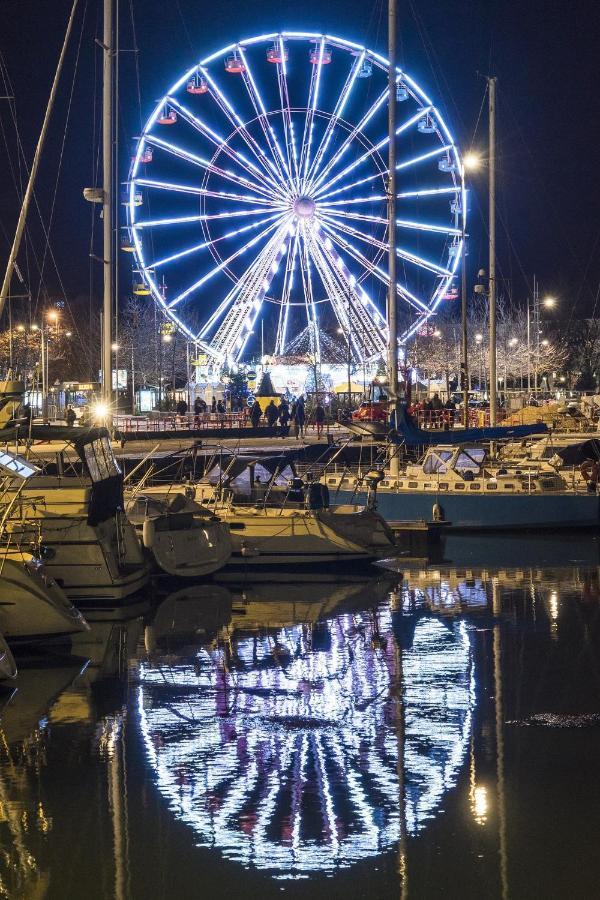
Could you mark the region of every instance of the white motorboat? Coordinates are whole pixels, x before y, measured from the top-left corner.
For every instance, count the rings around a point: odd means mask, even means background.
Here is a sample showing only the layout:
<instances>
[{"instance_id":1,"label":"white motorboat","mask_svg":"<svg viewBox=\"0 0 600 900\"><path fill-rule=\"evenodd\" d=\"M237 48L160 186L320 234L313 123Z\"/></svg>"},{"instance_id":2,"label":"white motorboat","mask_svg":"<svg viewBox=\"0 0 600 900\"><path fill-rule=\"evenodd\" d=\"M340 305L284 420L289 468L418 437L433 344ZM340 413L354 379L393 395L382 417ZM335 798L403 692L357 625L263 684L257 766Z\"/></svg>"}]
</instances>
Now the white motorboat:
<instances>
[{"instance_id":1,"label":"white motorboat","mask_svg":"<svg viewBox=\"0 0 600 900\"><path fill-rule=\"evenodd\" d=\"M17 669L15 661L11 651L2 635L0 633L0 681L9 681L15 678L17 674Z\"/></svg>"},{"instance_id":2,"label":"white motorboat","mask_svg":"<svg viewBox=\"0 0 600 900\"><path fill-rule=\"evenodd\" d=\"M211 511L231 529L232 554L228 566L254 567L299 565L346 562L366 562L396 554L395 537L384 520L372 507L355 504L329 506L327 489L319 485L304 485L297 477L291 461L287 456L271 459L236 456L224 467L217 463L202 480L194 484L171 485L170 492L184 494L203 509ZM166 490L163 486L149 486L143 492L149 496L162 496Z\"/></svg>"},{"instance_id":3,"label":"white motorboat","mask_svg":"<svg viewBox=\"0 0 600 900\"><path fill-rule=\"evenodd\" d=\"M82 615L72 604L54 579L46 573L43 563L38 559L19 550L6 549L0 562L0 631L6 638L30 641L61 637L88 630L89 626Z\"/></svg>"},{"instance_id":4,"label":"white motorboat","mask_svg":"<svg viewBox=\"0 0 600 900\"><path fill-rule=\"evenodd\" d=\"M135 525L144 546L151 555L159 569L170 575L189 578L196 578L210 575L225 566L232 554L232 543L228 526L210 511L186 497L182 492L159 491L131 496L126 500L126 511L130 522Z\"/></svg>"},{"instance_id":5,"label":"white motorboat","mask_svg":"<svg viewBox=\"0 0 600 900\"><path fill-rule=\"evenodd\" d=\"M78 603L91 600L121 601L137 591L147 583L150 569L134 527L128 520L124 511L122 475L114 457L108 434L105 429L81 430L81 437L74 443L81 460L80 472L64 461L65 443L61 443L54 462L39 461L48 471L34 470L24 482L15 475L5 485L5 497L11 508L10 515L6 517L6 527L13 541L23 546L40 542L44 547L46 568L70 599Z\"/></svg>"}]
</instances>

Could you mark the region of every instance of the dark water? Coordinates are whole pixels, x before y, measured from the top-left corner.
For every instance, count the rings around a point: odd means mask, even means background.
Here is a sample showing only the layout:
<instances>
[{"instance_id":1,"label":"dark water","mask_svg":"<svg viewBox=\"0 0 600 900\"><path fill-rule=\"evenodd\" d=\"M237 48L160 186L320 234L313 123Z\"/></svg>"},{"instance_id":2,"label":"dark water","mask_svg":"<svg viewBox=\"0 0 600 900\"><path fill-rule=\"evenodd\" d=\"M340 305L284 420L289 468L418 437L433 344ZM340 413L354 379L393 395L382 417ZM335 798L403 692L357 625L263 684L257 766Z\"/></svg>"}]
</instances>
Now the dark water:
<instances>
[{"instance_id":1,"label":"dark water","mask_svg":"<svg viewBox=\"0 0 600 900\"><path fill-rule=\"evenodd\" d=\"M144 602L119 621L96 613L92 633L77 640L71 656L22 660L16 694L3 700L0 741L0 898L149 898L576 897L598 897L600 814L600 591L597 542L586 539L526 540L448 538L439 563L334 582L279 578L271 583L181 586L157 607Z\"/></svg>"}]
</instances>

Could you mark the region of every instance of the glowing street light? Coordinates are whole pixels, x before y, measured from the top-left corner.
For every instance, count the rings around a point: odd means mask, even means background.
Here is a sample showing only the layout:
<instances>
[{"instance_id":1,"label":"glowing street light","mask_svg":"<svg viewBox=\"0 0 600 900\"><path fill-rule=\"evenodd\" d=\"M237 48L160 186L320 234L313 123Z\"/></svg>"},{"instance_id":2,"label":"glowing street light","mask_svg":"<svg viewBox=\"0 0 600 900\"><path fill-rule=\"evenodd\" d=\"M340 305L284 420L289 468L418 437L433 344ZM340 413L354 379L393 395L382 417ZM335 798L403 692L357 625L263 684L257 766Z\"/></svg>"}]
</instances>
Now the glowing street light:
<instances>
[{"instance_id":1,"label":"glowing street light","mask_svg":"<svg viewBox=\"0 0 600 900\"><path fill-rule=\"evenodd\" d=\"M548 296L542 299L542 305L548 309L554 308L557 302L556 298L552 296Z\"/></svg>"},{"instance_id":2,"label":"glowing street light","mask_svg":"<svg viewBox=\"0 0 600 900\"><path fill-rule=\"evenodd\" d=\"M473 151L469 151L464 155L463 160L464 168L466 172L471 171L476 171L482 166L482 161L481 157L477 152Z\"/></svg>"}]
</instances>

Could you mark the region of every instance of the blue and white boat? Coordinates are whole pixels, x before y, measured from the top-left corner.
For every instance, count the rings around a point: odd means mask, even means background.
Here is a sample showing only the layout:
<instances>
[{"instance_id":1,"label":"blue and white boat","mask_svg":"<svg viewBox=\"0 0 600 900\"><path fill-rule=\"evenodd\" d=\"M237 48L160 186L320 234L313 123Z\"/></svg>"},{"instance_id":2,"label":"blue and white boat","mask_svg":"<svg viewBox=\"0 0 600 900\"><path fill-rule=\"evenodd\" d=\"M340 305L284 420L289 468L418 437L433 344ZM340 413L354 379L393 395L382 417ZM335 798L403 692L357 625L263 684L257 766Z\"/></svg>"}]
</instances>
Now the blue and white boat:
<instances>
[{"instance_id":1,"label":"blue and white boat","mask_svg":"<svg viewBox=\"0 0 600 900\"><path fill-rule=\"evenodd\" d=\"M333 504L364 504L368 493L377 481L377 511L392 525L408 521L434 521L447 523L447 528L454 530L525 530L587 528L597 528L600 523L600 497L595 486L592 490L586 485L569 480L565 474L550 470L535 470L491 462L482 446L435 446L429 448L421 462L406 465L396 477L389 470L381 473L326 473L322 480L328 486Z\"/></svg>"}]
</instances>

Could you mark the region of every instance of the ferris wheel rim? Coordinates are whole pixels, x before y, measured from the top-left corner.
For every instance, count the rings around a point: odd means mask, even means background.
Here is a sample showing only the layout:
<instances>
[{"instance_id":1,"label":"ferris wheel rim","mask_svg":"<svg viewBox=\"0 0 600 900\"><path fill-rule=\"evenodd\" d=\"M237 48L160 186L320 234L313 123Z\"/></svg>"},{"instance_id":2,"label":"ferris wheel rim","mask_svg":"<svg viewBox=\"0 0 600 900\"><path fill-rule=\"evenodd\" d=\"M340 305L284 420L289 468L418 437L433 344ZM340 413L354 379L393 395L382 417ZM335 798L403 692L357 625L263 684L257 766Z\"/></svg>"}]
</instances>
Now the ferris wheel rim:
<instances>
[{"instance_id":1,"label":"ferris wheel rim","mask_svg":"<svg viewBox=\"0 0 600 900\"><path fill-rule=\"evenodd\" d=\"M389 62L384 56L359 44L338 36L321 32L287 31L283 30L243 38L209 54L192 66L174 83L158 102L145 124L138 142L131 166L129 184L129 197L127 205L128 224L136 257L142 277L147 282L155 301L159 303L163 311L192 342L205 346L207 342L203 340L204 328L196 334L173 309L182 298L168 304L154 276L153 267L146 262L138 230L143 227L137 220L134 199L137 184L144 184L148 182L138 178L142 155L146 142L156 145L161 143L150 131L156 124L162 108L171 101L176 108L182 108L174 96L194 75L216 61L235 51L243 53L248 48L269 41L307 41L320 43L321 49L326 44L368 60L384 72L389 71ZM454 236L457 247L453 257L443 271L439 271L440 281L426 305L396 284L398 294L420 311L420 318L403 334L401 342L406 343L414 334L436 311L456 274L462 254L462 245L466 231L466 193L464 169L457 145L440 110L423 89L403 68L396 66L397 79L407 86L414 100L431 109L435 116L435 123L439 127L438 136L446 138L446 144L432 151L432 155L447 152L454 162L456 174L453 185L446 190L459 199L460 208L455 220L461 223L461 228L449 229L445 233ZM330 200L322 230L331 232L333 225L341 219L340 210L331 210L331 205L337 202L326 195L323 199ZM335 107L333 112L313 109L313 114L327 116L338 123L342 116L335 117ZM268 120L269 116L282 115L283 109L264 110L261 114ZM241 127L247 127L251 122L262 118L260 113L252 120L246 118ZM402 227L418 227L407 220L397 223ZM364 280L370 272L363 267L358 280ZM406 258L408 262L419 265L418 257ZM303 111L306 107L290 106L288 110ZM212 172L205 170L203 181L210 179ZM213 158L223 153L222 146L217 148ZM385 177L386 169L371 178ZM424 196L428 191L412 192L416 196ZM209 228L203 219L201 229ZM281 152L278 147L281 162L285 165ZM154 265L164 264L164 260L158 260ZM385 251L382 246L379 260ZM342 178L338 172L336 182ZM204 196L200 202L207 203ZM216 240L225 240L226 235ZM361 179L362 183L371 179ZM280 222L280 218L275 218L275 222ZM321 190L318 179L317 188ZM280 201L285 200L283 193ZM212 255L212 246L208 247ZM261 205L257 198L257 206ZM375 307L375 312L381 317Z\"/></svg>"}]
</instances>

